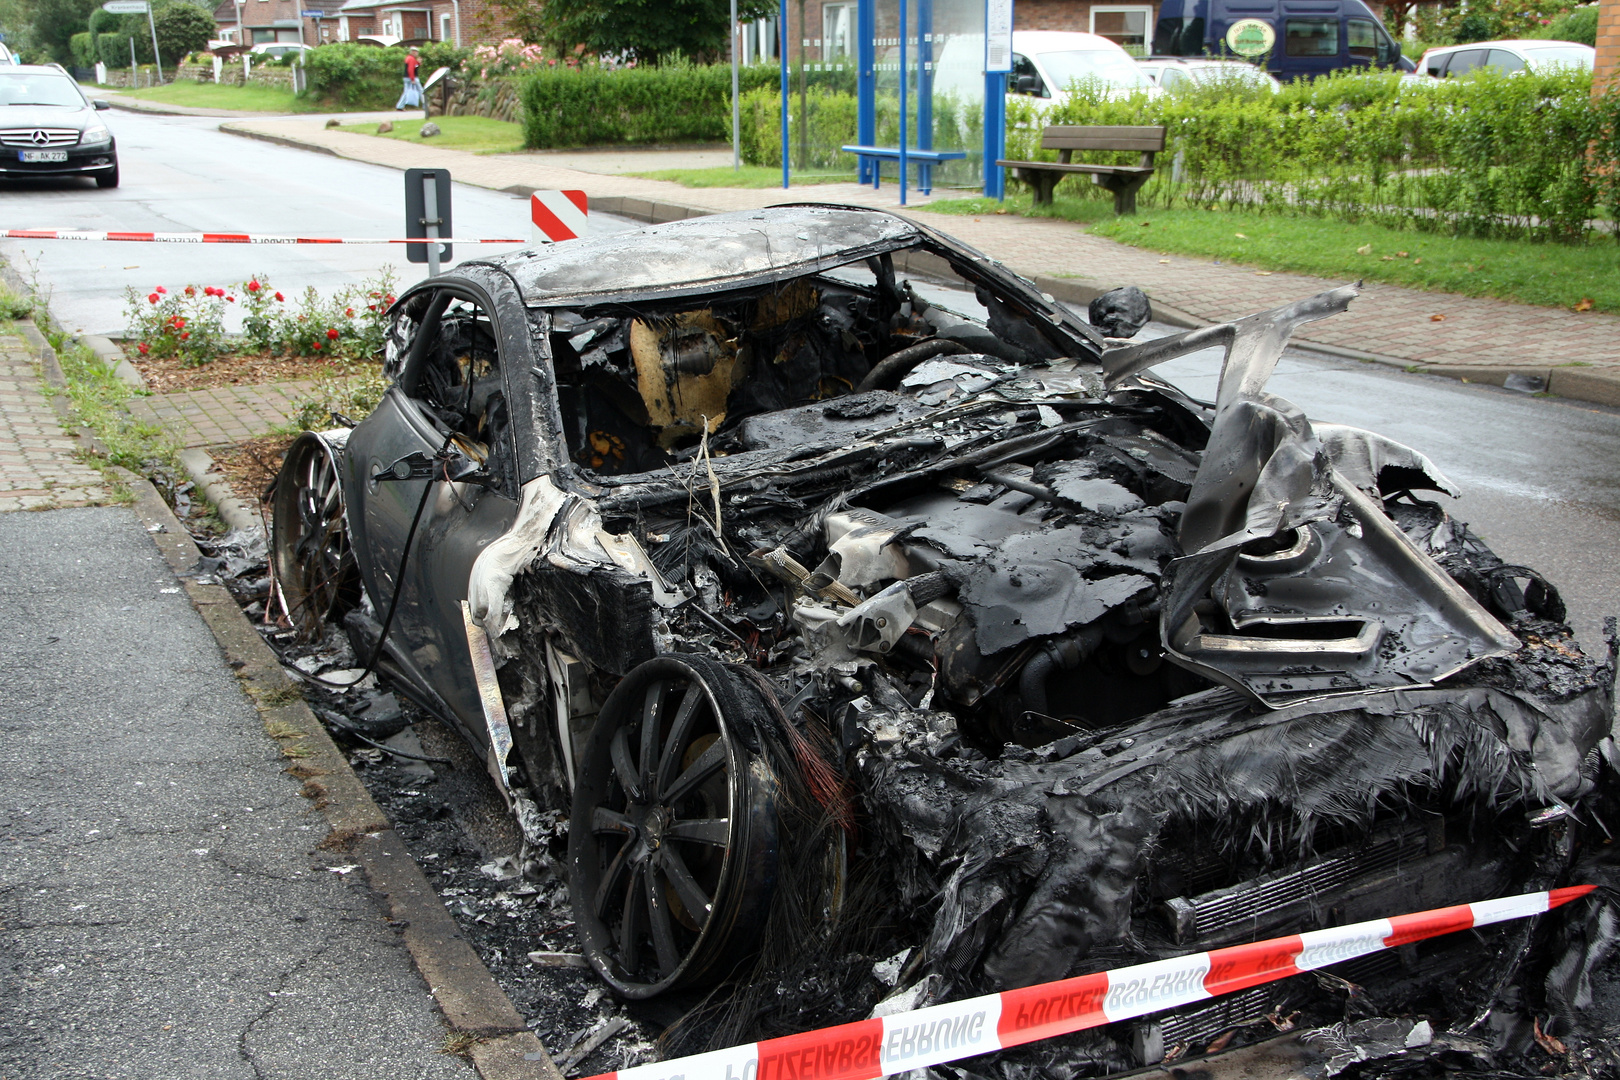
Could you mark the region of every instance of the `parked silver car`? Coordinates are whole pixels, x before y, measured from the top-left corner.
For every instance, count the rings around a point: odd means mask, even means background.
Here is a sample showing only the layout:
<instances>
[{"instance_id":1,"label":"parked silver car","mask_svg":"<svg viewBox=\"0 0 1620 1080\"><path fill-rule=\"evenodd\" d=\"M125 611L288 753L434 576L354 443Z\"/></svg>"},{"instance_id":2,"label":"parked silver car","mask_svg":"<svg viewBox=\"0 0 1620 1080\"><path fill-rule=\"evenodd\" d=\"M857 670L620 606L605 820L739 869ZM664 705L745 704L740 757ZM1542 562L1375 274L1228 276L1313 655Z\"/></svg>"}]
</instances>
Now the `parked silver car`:
<instances>
[{"instance_id":1,"label":"parked silver car","mask_svg":"<svg viewBox=\"0 0 1620 1080\"><path fill-rule=\"evenodd\" d=\"M1424 53L1418 65L1419 71L1435 78L1463 76L1488 67L1505 74L1528 70L1542 72L1560 66L1579 67L1591 72L1595 62L1595 48L1580 43L1563 41L1510 39L1463 44L1432 49Z\"/></svg>"}]
</instances>

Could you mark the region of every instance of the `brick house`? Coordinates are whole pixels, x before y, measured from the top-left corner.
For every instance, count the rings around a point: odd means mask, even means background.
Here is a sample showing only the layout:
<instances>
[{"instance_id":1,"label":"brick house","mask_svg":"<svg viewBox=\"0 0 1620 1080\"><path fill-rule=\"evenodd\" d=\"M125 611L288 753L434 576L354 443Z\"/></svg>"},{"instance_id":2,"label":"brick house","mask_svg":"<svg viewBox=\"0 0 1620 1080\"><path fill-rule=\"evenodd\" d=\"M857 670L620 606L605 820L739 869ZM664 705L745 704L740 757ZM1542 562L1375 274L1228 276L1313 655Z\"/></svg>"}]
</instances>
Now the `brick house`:
<instances>
[{"instance_id":1,"label":"brick house","mask_svg":"<svg viewBox=\"0 0 1620 1080\"><path fill-rule=\"evenodd\" d=\"M362 36L382 36L403 40L444 41L467 46L499 40L500 14L485 0L221 0L214 14L220 39L237 42L239 30L247 45L280 41L314 44L353 41ZM324 13L319 20L304 14L316 11Z\"/></svg>"},{"instance_id":2,"label":"brick house","mask_svg":"<svg viewBox=\"0 0 1620 1080\"><path fill-rule=\"evenodd\" d=\"M337 11L344 0L221 0L214 12L216 39L250 45L275 42L300 42L311 45L337 40ZM310 12L322 12L322 18L307 17Z\"/></svg>"},{"instance_id":3,"label":"brick house","mask_svg":"<svg viewBox=\"0 0 1620 1080\"><path fill-rule=\"evenodd\" d=\"M1594 94L1601 93L1611 86L1620 86L1620 0L1601 0L1599 11L1594 74Z\"/></svg>"}]
</instances>

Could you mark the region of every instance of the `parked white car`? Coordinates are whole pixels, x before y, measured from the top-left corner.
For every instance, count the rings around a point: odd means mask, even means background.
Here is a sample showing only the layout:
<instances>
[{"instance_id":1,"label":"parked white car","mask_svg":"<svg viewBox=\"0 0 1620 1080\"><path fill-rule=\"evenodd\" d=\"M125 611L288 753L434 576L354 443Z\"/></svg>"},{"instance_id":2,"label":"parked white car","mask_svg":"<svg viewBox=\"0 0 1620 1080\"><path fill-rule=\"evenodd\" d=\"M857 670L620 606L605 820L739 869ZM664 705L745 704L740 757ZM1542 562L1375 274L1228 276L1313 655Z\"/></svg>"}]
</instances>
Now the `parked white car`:
<instances>
[{"instance_id":1,"label":"parked white car","mask_svg":"<svg viewBox=\"0 0 1620 1080\"><path fill-rule=\"evenodd\" d=\"M312 51L312 47L298 42L265 42L254 45L250 50L251 54L257 58L269 59L278 58L291 53Z\"/></svg>"},{"instance_id":2,"label":"parked white car","mask_svg":"<svg viewBox=\"0 0 1620 1080\"><path fill-rule=\"evenodd\" d=\"M1418 65L1418 71L1436 78L1463 76L1484 68L1490 68L1506 74L1527 70L1543 72L1559 66L1577 67L1591 72L1595 63L1595 48L1584 44L1564 41L1517 39L1463 44L1431 49L1424 53Z\"/></svg>"},{"instance_id":3,"label":"parked white car","mask_svg":"<svg viewBox=\"0 0 1620 1080\"><path fill-rule=\"evenodd\" d=\"M1137 66L1155 85L1168 92L1229 82L1276 92L1281 89L1280 81L1252 63L1241 60L1184 58L1180 57L1151 56L1136 59Z\"/></svg>"}]
</instances>

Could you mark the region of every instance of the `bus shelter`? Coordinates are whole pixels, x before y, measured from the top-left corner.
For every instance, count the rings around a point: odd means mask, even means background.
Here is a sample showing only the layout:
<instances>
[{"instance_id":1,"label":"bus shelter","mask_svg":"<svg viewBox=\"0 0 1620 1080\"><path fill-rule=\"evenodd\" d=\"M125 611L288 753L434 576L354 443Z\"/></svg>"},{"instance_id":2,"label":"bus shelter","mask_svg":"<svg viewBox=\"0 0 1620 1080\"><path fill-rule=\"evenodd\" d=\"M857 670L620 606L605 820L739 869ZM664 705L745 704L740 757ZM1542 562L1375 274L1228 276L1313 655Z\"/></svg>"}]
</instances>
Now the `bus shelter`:
<instances>
[{"instance_id":1,"label":"bus shelter","mask_svg":"<svg viewBox=\"0 0 1620 1080\"><path fill-rule=\"evenodd\" d=\"M976 187L996 199L1004 195L1004 176L994 162L1004 157L1006 77L1011 67L1012 0L779 0L780 89L776 125L752 123L752 131L777 126L781 146L757 149L764 156L780 156L783 186L852 177L869 184L897 183L902 206L913 187Z\"/></svg>"}]
</instances>

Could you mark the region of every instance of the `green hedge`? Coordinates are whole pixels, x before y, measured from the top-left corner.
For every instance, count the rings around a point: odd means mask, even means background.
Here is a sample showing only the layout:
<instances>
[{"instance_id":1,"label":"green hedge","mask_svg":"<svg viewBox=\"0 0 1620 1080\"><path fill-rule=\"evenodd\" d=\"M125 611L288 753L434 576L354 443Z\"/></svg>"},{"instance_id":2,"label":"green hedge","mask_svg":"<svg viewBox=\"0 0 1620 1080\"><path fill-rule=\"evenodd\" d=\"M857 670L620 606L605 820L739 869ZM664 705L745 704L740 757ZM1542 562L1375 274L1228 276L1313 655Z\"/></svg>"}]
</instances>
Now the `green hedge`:
<instances>
[{"instance_id":1,"label":"green hedge","mask_svg":"<svg viewBox=\"0 0 1620 1080\"><path fill-rule=\"evenodd\" d=\"M130 67L131 45L132 35L113 33L96 34L95 40L96 50L100 61L112 69L125 69ZM149 41L144 42L138 37L134 37L138 62L147 63L151 62L151 49Z\"/></svg>"},{"instance_id":2,"label":"green hedge","mask_svg":"<svg viewBox=\"0 0 1620 1080\"><path fill-rule=\"evenodd\" d=\"M93 67L98 58L94 50L94 43L92 35L88 31L71 35L70 40L70 49L75 65L81 67Z\"/></svg>"},{"instance_id":3,"label":"green hedge","mask_svg":"<svg viewBox=\"0 0 1620 1080\"><path fill-rule=\"evenodd\" d=\"M308 93L312 96L355 109L387 109L397 101L401 92L406 49L385 48L347 43L335 43L318 47L306 54ZM472 52L446 43L432 42L420 46L421 75L423 79L443 65L458 71Z\"/></svg>"},{"instance_id":4,"label":"green hedge","mask_svg":"<svg viewBox=\"0 0 1620 1080\"><path fill-rule=\"evenodd\" d=\"M1163 124L1168 130L1166 152L1159 157L1160 168L1138 198L1143 205L1210 207L1317 214L1396 226L1511 237L1578 239L1590 232L1589 222L1602 208L1615 213L1620 144L1615 132L1620 91L1593 103L1590 74L1563 71L1552 74L1481 75L1414 86L1395 75L1343 75L1289 84L1281 93L1249 96L1194 93L1115 100L1082 91L1039 116L1026 109L1009 109L1009 157L1056 158L1036 148L1041 124Z\"/></svg>"},{"instance_id":5,"label":"green hedge","mask_svg":"<svg viewBox=\"0 0 1620 1080\"><path fill-rule=\"evenodd\" d=\"M809 129L807 139L800 128L801 98L797 92L790 94L791 164L796 168L823 171L829 169L855 169L856 158L839 150L842 145L857 142L857 102L855 94L810 86L801 101ZM935 171L939 183L969 182L979 175L978 162L982 155L982 110L978 105L960 106L953 96L940 94L933 98L934 149L965 149L970 157L964 162L951 162ZM781 166L780 93L774 86L742 95L741 156L748 165ZM882 95L875 105L875 134L877 145L896 146L899 139L899 112L897 99ZM909 107L910 132L916 132L916 110L914 97ZM913 144L916 135L907 134Z\"/></svg>"},{"instance_id":6,"label":"green hedge","mask_svg":"<svg viewBox=\"0 0 1620 1080\"><path fill-rule=\"evenodd\" d=\"M730 139L730 65L670 65L609 70L596 66L547 70L524 76L520 90L524 116L526 146L533 149L651 142L714 141ZM740 70L740 84L745 93L778 78L775 66L753 65Z\"/></svg>"}]
</instances>

